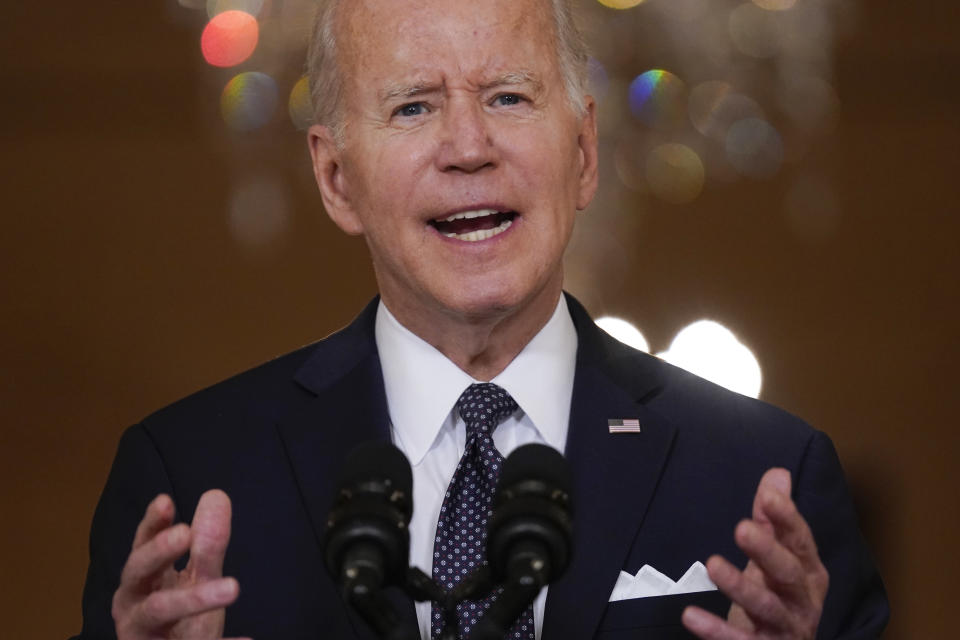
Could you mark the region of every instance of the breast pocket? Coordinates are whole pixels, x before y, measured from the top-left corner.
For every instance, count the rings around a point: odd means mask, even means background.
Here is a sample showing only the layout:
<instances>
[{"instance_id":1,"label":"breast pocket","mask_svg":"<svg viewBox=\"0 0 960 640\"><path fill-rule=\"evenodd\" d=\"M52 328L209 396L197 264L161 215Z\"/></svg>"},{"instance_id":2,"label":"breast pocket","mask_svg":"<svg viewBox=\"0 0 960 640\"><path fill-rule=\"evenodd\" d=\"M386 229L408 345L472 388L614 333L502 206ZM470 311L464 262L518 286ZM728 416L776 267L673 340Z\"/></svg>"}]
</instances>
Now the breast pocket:
<instances>
[{"instance_id":1,"label":"breast pocket","mask_svg":"<svg viewBox=\"0 0 960 640\"><path fill-rule=\"evenodd\" d=\"M696 638L682 627L681 614L686 606L696 605L725 618L730 606L730 600L719 591L706 591L694 593L631 599L618 601L609 603L599 626L596 640L667 640Z\"/></svg>"}]
</instances>

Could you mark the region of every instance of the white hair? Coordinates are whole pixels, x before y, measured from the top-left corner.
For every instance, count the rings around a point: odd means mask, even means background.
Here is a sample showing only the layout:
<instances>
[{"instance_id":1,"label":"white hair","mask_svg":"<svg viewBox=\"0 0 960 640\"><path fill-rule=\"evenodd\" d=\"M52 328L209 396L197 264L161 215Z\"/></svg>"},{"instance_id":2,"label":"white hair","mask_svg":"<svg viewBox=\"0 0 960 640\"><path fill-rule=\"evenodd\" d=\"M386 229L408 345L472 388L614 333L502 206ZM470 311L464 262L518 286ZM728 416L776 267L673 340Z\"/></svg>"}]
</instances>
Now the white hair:
<instances>
[{"instance_id":1,"label":"white hair","mask_svg":"<svg viewBox=\"0 0 960 640\"><path fill-rule=\"evenodd\" d=\"M335 22L342 0L319 0L307 56L307 70L315 122L327 126L338 143L342 143L344 131L342 104L343 83L337 59L337 48ZM555 40L559 67L570 105L579 116L584 115L587 89L587 50L583 36L577 25L571 0L550 0L555 29Z\"/></svg>"}]
</instances>

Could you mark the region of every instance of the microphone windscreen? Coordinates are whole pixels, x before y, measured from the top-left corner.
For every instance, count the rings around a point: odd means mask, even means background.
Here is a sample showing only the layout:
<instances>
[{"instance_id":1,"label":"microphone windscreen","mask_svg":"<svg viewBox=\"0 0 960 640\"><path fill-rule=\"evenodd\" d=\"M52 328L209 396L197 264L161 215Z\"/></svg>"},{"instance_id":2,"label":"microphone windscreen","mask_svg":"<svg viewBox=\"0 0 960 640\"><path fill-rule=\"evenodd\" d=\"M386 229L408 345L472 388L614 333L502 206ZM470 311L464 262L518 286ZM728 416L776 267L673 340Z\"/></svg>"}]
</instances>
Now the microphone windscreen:
<instances>
[{"instance_id":1,"label":"microphone windscreen","mask_svg":"<svg viewBox=\"0 0 960 640\"><path fill-rule=\"evenodd\" d=\"M408 495L412 493L412 473L410 465L404 454L394 444L384 441L367 441L356 447L346 456L341 476L341 487L346 488L373 481L389 481L394 488Z\"/></svg>"},{"instance_id":2,"label":"microphone windscreen","mask_svg":"<svg viewBox=\"0 0 960 640\"><path fill-rule=\"evenodd\" d=\"M572 476L567 461L560 452L553 448L542 444L528 444L517 448L507 457L504 463L499 480L499 487L509 487L523 481L536 480L569 494L572 488Z\"/></svg>"}]
</instances>

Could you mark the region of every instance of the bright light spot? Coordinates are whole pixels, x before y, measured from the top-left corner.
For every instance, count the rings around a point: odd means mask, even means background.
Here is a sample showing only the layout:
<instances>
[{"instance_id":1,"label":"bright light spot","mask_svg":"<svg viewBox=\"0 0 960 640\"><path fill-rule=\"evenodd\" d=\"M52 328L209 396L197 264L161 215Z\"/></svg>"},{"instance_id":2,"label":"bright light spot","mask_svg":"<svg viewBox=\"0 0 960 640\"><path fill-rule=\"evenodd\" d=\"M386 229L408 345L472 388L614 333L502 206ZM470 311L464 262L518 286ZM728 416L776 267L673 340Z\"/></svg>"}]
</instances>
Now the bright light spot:
<instances>
[{"instance_id":1,"label":"bright light spot","mask_svg":"<svg viewBox=\"0 0 960 640\"><path fill-rule=\"evenodd\" d=\"M246 132L260 128L270 120L277 106L278 98L276 82L268 75L260 72L246 72L237 75L227 83L221 95L221 113L226 124L235 131Z\"/></svg>"},{"instance_id":2,"label":"bright light spot","mask_svg":"<svg viewBox=\"0 0 960 640\"><path fill-rule=\"evenodd\" d=\"M688 102L688 109L690 120L699 133L714 140L724 141L731 125L740 120L747 118L764 118L763 109L752 99L735 91L731 84L721 81L708 81L699 84L690 91Z\"/></svg>"},{"instance_id":3,"label":"bright light spot","mask_svg":"<svg viewBox=\"0 0 960 640\"><path fill-rule=\"evenodd\" d=\"M629 89L629 102L631 111L636 118L653 129L664 130L672 128L682 121L684 114L685 83L675 75L665 70L655 69L640 74L631 83Z\"/></svg>"},{"instance_id":4,"label":"bright light spot","mask_svg":"<svg viewBox=\"0 0 960 640\"><path fill-rule=\"evenodd\" d=\"M259 26L255 17L243 11L230 10L216 15L208 23L204 29L201 38L201 50L206 61L213 66L222 67L229 67L237 65L248 59L256 48L259 37Z\"/></svg>"},{"instance_id":5,"label":"bright light spot","mask_svg":"<svg viewBox=\"0 0 960 640\"><path fill-rule=\"evenodd\" d=\"M290 94L288 104L288 109L290 117L295 127L299 130L304 130L310 127L313 122L314 118L310 96L309 79L307 76L302 76L294 86Z\"/></svg>"},{"instance_id":6,"label":"bright light spot","mask_svg":"<svg viewBox=\"0 0 960 640\"><path fill-rule=\"evenodd\" d=\"M681 144L670 143L657 146L648 156L646 168L646 176L648 184L656 196L667 202L681 204L692 202L700 193L704 185L705 173L703 164L697 153L689 147Z\"/></svg>"},{"instance_id":7,"label":"bright light spot","mask_svg":"<svg viewBox=\"0 0 960 640\"><path fill-rule=\"evenodd\" d=\"M235 240L246 249L255 250L263 250L275 245L288 227L290 215L287 195L279 180L266 176L259 176L236 187L231 196L229 215L229 228Z\"/></svg>"},{"instance_id":8,"label":"bright light spot","mask_svg":"<svg viewBox=\"0 0 960 640\"><path fill-rule=\"evenodd\" d=\"M702 320L690 325L679 332L672 342L668 350L657 355L668 362L734 391L754 398L759 397L762 379L759 363L751 350L741 343L729 329L714 321Z\"/></svg>"},{"instance_id":9,"label":"bright light spot","mask_svg":"<svg viewBox=\"0 0 960 640\"><path fill-rule=\"evenodd\" d=\"M756 118L747 118L737 122L730 127L726 138L725 147L728 160L740 174L749 177L762 179L771 178L779 171L783 158L783 146L779 133L766 121Z\"/></svg>"},{"instance_id":10,"label":"bright light spot","mask_svg":"<svg viewBox=\"0 0 960 640\"><path fill-rule=\"evenodd\" d=\"M775 56L780 51L782 38L778 18L779 13L763 10L754 4L747 2L734 9L729 16L728 26L730 35L736 47L743 53L750 56L760 58L767 58Z\"/></svg>"},{"instance_id":11,"label":"bright light spot","mask_svg":"<svg viewBox=\"0 0 960 640\"><path fill-rule=\"evenodd\" d=\"M791 9L795 4L797 0L752 0L756 5L764 9L772 11L783 11Z\"/></svg>"},{"instance_id":12,"label":"bright light spot","mask_svg":"<svg viewBox=\"0 0 960 640\"><path fill-rule=\"evenodd\" d=\"M262 10L264 5L264 0L206 0L206 8L209 19L219 14L227 11L236 10L243 11L254 16L258 16Z\"/></svg>"},{"instance_id":13,"label":"bright light spot","mask_svg":"<svg viewBox=\"0 0 960 640\"><path fill-rule=\"evenodd\" d=\"M627 321L616 317L604 316L596 320L595 323L608 334L623 343L640 351L649 352L649 347L647 342L643 335L634 325Z\"/></svg>"},{"instance_id":14,"label":"bright light spot","mask_svg":"<svg viewBox=\"0 0 960 640\"><path fill-rule=\"evenodd\" d=\"M616 9L628 9L636 6L642 3L645 0L597 0L603 5L609 8Z\"/></svg>"}]
</instances>

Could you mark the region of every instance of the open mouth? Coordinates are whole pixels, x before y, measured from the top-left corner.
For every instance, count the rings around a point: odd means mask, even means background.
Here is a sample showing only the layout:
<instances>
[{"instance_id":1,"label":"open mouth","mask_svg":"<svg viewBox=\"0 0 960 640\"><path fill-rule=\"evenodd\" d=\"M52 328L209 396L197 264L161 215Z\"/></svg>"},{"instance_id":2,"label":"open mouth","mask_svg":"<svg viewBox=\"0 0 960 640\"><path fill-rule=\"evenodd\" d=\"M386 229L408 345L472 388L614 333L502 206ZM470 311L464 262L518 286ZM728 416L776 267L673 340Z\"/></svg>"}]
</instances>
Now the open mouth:
<instances>
[{"instance_id":1,"label":"open mouth","mask_svg":"<svg viewBox=\"0 0 960 640\"><path fill-rule=\"evenodd\" d=\"M511 225L517 213L513 211L507 211L503 212L492 209L479 209L477 210L459 212L444 219L431 220L429 224L433 226L443 235L463 241L476 242L488 239L506 231Z\"/></svg>"}]
</instances>

